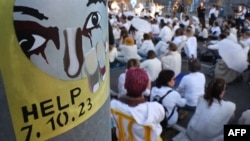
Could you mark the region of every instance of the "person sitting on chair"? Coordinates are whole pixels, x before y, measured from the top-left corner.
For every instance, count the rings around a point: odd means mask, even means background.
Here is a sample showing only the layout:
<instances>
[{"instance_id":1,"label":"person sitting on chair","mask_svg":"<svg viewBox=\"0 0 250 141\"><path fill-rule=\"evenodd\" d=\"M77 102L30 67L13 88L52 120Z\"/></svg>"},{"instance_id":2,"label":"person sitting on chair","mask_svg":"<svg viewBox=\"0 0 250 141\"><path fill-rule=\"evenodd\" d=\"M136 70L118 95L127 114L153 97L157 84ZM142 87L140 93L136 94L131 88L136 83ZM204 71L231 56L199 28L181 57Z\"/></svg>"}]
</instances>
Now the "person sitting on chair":
<instances>
[{"instance_id":1,"label":"person sitting on chair","mask_svg":"<svg viewBox=\"0 0 250 141\"><path fill-rule=\"evenodd\" d=\"M142 93L146 90L149 80L148 74L144 70L137 68L127 70L126 74L125 87L127 91L126 95L124 95L116 99L111 100L111 106L112 118L115 124L116 130L116 134L120 140L130 140L143 141L147 139L153 141L161 140L160 136L162 132L162 128L160 122L164 119L165 113L163 106L157 102L148 102L144 97ZM150 128L151 130L144 129L146 127Z\"/></svg>"}]
</instances>

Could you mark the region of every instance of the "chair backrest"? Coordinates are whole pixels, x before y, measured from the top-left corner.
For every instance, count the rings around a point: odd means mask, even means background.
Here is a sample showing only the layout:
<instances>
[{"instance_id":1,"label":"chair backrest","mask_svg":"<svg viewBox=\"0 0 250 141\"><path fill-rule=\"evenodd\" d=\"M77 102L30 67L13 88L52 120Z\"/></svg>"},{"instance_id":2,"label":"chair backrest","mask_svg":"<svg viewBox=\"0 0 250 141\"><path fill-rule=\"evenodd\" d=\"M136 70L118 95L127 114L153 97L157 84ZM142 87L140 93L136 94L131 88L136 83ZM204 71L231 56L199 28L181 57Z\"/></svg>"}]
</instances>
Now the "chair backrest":
<instances>
[{"instance_id":1,"label":"chair backrest","mask_svg":"<svg viewBox=\"0 0 250 141\"><path fill-rule=\"evenodd\" d=\"M137 124L136 123L135 119L133 117L123 113L124 112L119 111L115 109L111 108L111 112L115 119L114 118L117 127L115 128L118 128L118 136L117 134L118 141L126 141L127 137L129 141L136 141L132 130L133 125ZM151 132L152 128L149 126L143 126L143 128L144 130L140 132L144 132L144 141L151 141ZM127 127L124 127L124 122L128 122Z\"/></svg>"}]
</instances>

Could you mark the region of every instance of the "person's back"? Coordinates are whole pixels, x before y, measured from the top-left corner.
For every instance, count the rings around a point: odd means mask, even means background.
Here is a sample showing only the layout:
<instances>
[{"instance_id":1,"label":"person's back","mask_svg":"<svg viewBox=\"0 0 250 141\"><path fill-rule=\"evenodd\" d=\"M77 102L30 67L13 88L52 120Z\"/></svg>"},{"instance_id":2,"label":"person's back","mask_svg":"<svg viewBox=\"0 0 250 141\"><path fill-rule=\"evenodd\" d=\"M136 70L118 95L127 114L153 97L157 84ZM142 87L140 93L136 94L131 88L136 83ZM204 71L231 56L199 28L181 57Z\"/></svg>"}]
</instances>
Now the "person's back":
<instances>
[{"instance_id":1,"label":"person's back","mask_svg":"<svg viewBox=\"0 0 250 141\"><path fill-rule=\"evenodd\" d=\"M128 127L123 129L124 136L125 134L124 140L130 140L129 137L132 133L135 141L140 141L144 140L145 136L150 136L144 132L144 126L150 126L152 130L150 131L151 139L149 140L155 141L159 139L161 134L162 130L160 123L163 119L165 115L165 112L163 106L157 102L149 102L143 97L142 93L146 90L149 80L147 73L143 70L138 68L135 68L127 70L125 83L124 85L127 90L127 93L117 99L113 99L111 102L111 110L119 111L123 115L131 117L136 123L125 121L126 120L120 121L117 115L112 114L113 121L117 125L123 125L123 127ZM116 126L116 131L118 138L123 138L119 136L119 132L122 132L121 126Z\"/></svg>"},{"instance_id":2,"label":"person's back","mask_svg":"<svg viewBox=\"0 0 250 141\"><path fill-rule=\"evenodd\" d=\"M233 102L227 101L222 100L226 90L226 85L225 80L218 78L213 79L209 82L205 96L200 98L196 110L194 114L190 120L187 127L187 134L191 139L193 141L214 141L214 140L223 138L223 135L224 125L228 124L230 120L233 116L235 111L236 106Z\"/></svg>"},{"instance_id":3,"label":"person's back","mask_svg":"<svg viewBox=\"0 0 250 141\"><path fill-rule=\"evenodd\" d=\"M182 78L180 83L177 89L176 90L183 95L186 100L187 100L186 107L185 109L188 110L194 110L197 105L198 101L198 98L203 95L204 95L206 79L204 74L200 72L201 67L200 62L196 59L189 59L188 64L188 68L190 72L190 73L186 75Z\"/></svg>"},{"instance_id":4,"label":"person's back","mask_svg":"<svg viewBox=\"0 0 250 141\"><path fill-rule=\"evenodd\" d=\"M178 51L177 53L177 46L173 43L169 43L169 52L166 54L161 56L160 61L161 59L162 65L162 69L169 69L174 71L175 73L175 77L179 75L181 71L182 60L181 55Z\"/></svg>"},{"instance_id":5,"label":"person's back","mask_svg":"<svg viewBox=\"0 0 250 141\"><path fill-rule=\"evenodd\" d=\"M155 52L152 50L150 50L149 52L148 50L147 59L143 61L140 65L140 68L144 69L148 74L149 74L150 78L151 81L155 81L158 76L158 75L162 69L162 65L161 61L157 58Z\"/></svg>"},{"instance_id":6,"label":"person's back","mask_svg":"<svg viewBox=\"0 0 250 141\"><path fill-rule=\"evenodd\" d=\"M177 123L179 115L178 112L178 107L182 107L185 106L186 100L183 98L181 96L178 92L172 89L174 87L175 83L174 78L175 75L173 71L171 70L162 70L159 75L156 81L156 86L153 87L151 91L150 100L150 101L154 101L154 100L156 96L163 97L165 94L166 96L162 99L162 103L161 103L167 110L166 114L166 118L168 118L167 125L169 127L170 127L174 124Z\"/></svg>"}]
</instances>

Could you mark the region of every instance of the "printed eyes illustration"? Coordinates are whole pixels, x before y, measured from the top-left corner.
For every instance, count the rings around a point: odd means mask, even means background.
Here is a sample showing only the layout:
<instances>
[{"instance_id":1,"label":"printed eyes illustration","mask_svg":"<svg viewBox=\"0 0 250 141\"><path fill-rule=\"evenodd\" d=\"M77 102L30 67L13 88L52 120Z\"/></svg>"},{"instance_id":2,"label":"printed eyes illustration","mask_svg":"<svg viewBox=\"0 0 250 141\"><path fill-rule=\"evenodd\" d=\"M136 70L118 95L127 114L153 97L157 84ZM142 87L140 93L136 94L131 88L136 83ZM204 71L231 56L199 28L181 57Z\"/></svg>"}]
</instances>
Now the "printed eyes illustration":
<instances>
[{"instance_id":1,"label":"printed eyes illustration","mask_svg":"<svg viewBox=\"0 0 250 141\"><path fill-rule=\"evenodd\" d=\"M55 78L65 80L78 80L87 78L89 82L89 87L92 92L96 92L100 86L100 81L105 79L106 73L106 65L107 44L108 34L106 33L107 21L101 20L106 18L105 11L99 11L95 9L99 9L106 10L106 5L104 1L100 0L91 0L87 1L75 0L72 2L66 1L62 3L60 0L55 0L51 3L60 3L60 5L65 7L51 7L46 4L46 1L42 0L38 2L20 2L23 0L16 0L14 8L14 26L18 42L22 50L28 59L37 67L44 72Z\"/></svg>"}]
</instances>

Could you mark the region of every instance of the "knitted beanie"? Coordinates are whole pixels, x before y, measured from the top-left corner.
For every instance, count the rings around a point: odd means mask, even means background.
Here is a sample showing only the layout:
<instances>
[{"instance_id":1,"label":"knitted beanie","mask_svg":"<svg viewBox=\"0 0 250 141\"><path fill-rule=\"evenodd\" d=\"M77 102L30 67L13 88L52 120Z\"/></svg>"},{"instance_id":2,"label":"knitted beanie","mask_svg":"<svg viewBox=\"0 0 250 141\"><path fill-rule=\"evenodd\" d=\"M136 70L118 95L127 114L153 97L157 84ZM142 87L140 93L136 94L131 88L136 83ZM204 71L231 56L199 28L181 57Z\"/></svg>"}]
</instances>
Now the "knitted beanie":
<instances>
[{"instance_id":1,"label":"knitted beanie","mask_svg":"<svg viewBox=\"0 0 250 141\"><path fill-rule=\"evenodd\" d=\"M147 87L149 79L148 75L143 69L137 68L130 68L132 69L128 69L126 73L125 86L125 87L127 91L127 95L131 97L140 97L142 95L143 91L145 91Z\"/></svg>"}]
</instances>

